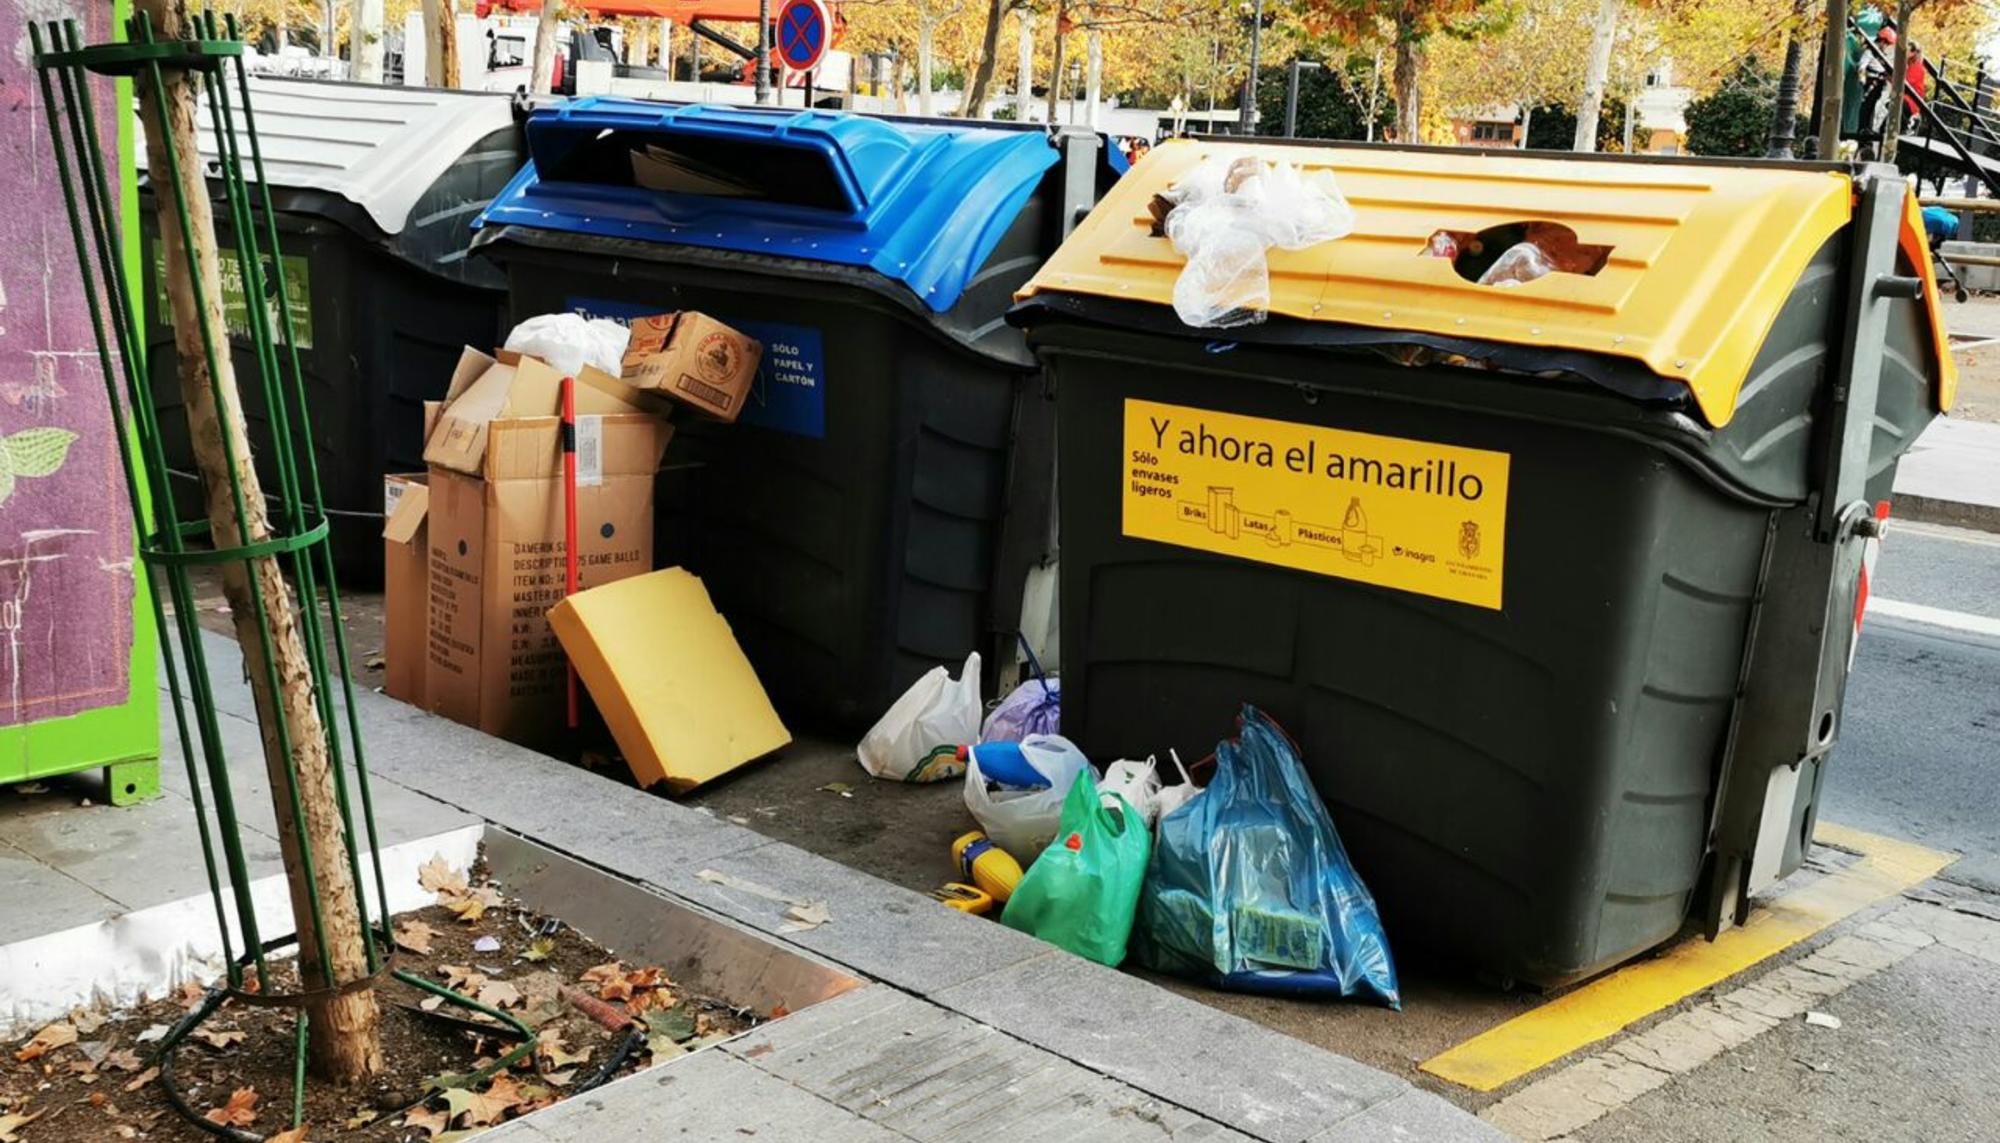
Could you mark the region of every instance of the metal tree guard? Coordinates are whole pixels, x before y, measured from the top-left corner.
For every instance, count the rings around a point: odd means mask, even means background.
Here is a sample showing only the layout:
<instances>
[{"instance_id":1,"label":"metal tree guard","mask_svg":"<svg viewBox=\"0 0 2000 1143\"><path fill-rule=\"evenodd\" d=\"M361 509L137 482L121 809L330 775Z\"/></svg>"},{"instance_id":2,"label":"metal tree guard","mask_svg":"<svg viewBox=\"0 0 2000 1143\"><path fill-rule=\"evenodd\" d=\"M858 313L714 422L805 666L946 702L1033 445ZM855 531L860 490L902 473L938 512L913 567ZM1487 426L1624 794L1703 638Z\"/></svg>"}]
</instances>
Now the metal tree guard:
<instances>
[{"instance_id":1,"label":"metal tree guard","mask_svg":"<svg viewBox=\"0 0 2000 1143\"><path fill-rule=\"evenodd\" d=\"M159 40L143 12L128 26L129 42L84 47L73 20L30 26L31 44L115 430L138 454L119 449L146 572L163 581L172 605L171 624L156 590L153 608L227 973L154 1049L160 1083L174 1107L199 1128L227 1139L256 1141L259 1135L209 1122L186 1103L174 1080L175 1052L184 1039L227 1001L297 1011L292 1126L302 1123L308 1035L307 1003L337 991L371 987L386 973L447 1002L501 1021L494 1033L520 1041L491 1065L463 1077L473 1085L520 1061L534 1046L533 1032L519 1019L393 967L393 937L320 487L278 236L234 17L219 37L213 12L193 22L199 39ZM120 268L117 211L91 104L91 76L129 77L161 94L152 104L164 121L169 81L197 74L219 158L209 176L233 226L253 372L273 429L268 458L278 475L268 530L253 532L230 432L222 433L239 546L215 548L204 520L180 522L173 502L157 411L146 383L140 313ZM285 804L296 830L319 957L310 977L302 960L297 991L278 992L270 961L298 941L297 934L266 939L259 931L245 854L190 578L194 568L240 562L252 575L259 560L276 560L293 587L342 828L342 853L313 853L284 704L259 714L285 755ZM335 982L314 869L327 859L345 864L352 878L368 957L366 977ZM200 260L173 146L166 147L169 169L153 179L154 195L171 195L189 279L200 282ZM227 330L213 329L206 305L197 307L212 396L219 410L228 410L216 365L230 351ZM253 592L268 687L280 693L270 616L261 592ZM358 844L349 784L358 796L366 846ZM337 671L331 672L319 603L323 598ZM370 919L366 885L373 884L381 916ZM245 179L242 146L246 141L256 188ZM165 121L143 125L167 139ZM348 775L341 723L354 767Z\"/></svg>"}]
</instances>

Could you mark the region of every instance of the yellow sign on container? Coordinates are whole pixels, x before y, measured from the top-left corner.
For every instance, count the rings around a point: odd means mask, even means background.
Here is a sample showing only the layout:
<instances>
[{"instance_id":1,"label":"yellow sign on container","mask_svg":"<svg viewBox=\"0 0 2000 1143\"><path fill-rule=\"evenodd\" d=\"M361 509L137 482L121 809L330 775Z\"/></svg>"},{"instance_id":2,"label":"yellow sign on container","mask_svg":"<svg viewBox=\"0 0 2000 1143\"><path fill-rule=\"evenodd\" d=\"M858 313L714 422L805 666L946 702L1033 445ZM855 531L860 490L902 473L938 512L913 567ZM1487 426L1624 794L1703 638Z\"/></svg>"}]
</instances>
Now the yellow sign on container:
<instances>
[{"instance_id":1,"label":"yellow sign on container","mask_svg":"<svg viewBox=\"0 0 2000 1143\"><path fill-rule=\"evenodd\" d=\"M1130 399L1125 402L1122 530L1125 535L1496 609L1502 602L1509 454L1499 452Z\"/></svg>"}]
</instances>

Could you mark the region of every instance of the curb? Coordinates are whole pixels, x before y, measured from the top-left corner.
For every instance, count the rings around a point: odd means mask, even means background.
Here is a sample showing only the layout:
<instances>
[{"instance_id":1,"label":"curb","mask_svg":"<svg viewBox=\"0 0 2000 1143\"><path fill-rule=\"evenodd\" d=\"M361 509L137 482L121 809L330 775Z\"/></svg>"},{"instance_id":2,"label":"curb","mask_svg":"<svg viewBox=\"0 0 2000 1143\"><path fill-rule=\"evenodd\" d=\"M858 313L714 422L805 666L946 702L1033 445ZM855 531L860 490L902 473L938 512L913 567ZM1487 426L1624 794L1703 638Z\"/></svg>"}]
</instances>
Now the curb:
<instances>
[{"instance_id":1,"label":"curb","mask_svg":"<svg viewBox=\"0 0 2000 1143\"><path fill-rule=\"evenodd\" d=\"M1907 521L1971 529L2000 534L2000 505L1963 502L1899 492L1892 496L1893 520Z\"/></svg>"}]
</instances>

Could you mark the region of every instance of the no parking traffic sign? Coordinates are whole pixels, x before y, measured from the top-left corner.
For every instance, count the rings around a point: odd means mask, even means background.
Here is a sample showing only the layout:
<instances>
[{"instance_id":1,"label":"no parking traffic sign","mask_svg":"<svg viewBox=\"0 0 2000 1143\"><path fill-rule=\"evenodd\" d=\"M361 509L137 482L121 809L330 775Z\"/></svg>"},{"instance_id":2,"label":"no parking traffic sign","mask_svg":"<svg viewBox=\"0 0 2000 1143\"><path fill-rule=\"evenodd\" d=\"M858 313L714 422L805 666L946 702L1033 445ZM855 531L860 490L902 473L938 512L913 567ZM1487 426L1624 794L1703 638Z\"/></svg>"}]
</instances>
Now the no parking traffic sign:
<instances>
[{"instance_id":1,"label":"no parking traffic sign","mask_svg":"<svg viewBox=\"0 0 2000 1143\"><path fill-rule=\"evenodd\" d=\"M777 46L779 58L786 67L794 71L809 71L818 64L827 49L832 27L831 17L824 0L787 0L777 15Z\"/></svg>"}]
</instances>

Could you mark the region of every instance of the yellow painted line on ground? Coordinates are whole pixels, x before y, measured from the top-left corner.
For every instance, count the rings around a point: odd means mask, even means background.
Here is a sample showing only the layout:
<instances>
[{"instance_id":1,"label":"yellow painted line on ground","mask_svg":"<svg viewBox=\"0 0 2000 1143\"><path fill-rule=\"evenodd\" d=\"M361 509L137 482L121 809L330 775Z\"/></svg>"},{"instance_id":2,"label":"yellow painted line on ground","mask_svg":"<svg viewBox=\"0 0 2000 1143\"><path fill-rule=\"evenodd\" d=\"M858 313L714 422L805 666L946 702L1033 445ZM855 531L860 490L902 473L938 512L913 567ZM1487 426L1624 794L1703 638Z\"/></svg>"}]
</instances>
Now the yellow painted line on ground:
<instances>
[{"instance_id":1,"label":"yellow painted line on ground","mask_svg":"<svg viewBox=\"0 0 2000 1143\"><path fill-rule=\"evenodd\" d=\"M1815 841L1860 854L1856 862L1755 908L1746 924L1723 933L1716 941L1688 938L1653 959L1626 966L1424 1061L1421 1070L1476 1091L1491 1091L1623 1029L1641 1019L1720 982L1821 931L1872 904L1929 879L1955 859L1954 855L1823 821L1816 824Z\"/></svg>"}]
</instances>

